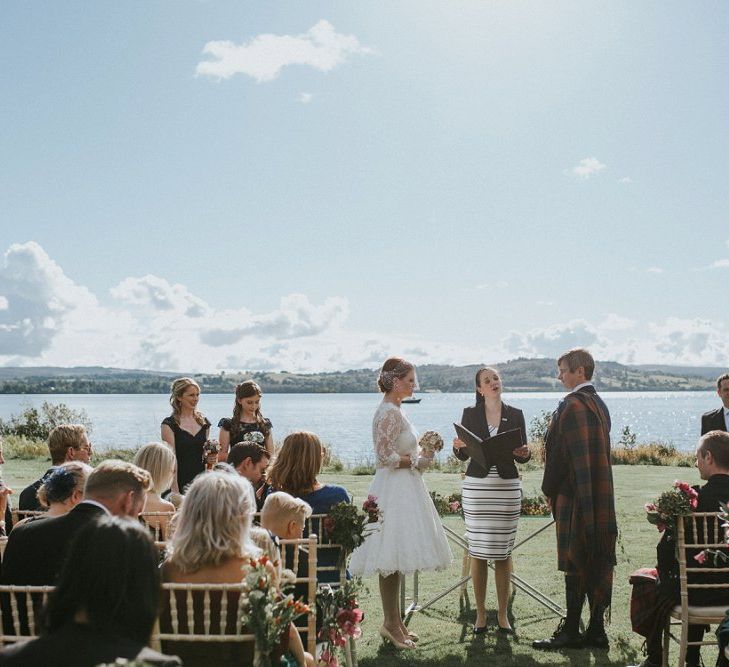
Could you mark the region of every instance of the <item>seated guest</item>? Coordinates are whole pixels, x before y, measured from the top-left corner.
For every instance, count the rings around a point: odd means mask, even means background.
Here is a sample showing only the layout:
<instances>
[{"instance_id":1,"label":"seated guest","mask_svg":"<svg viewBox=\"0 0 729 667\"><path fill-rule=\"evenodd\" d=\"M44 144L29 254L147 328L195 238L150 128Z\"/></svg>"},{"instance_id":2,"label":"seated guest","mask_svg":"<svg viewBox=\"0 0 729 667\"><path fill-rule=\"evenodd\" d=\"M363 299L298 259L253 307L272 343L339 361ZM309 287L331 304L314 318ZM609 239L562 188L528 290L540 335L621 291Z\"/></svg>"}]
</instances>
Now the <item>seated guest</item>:
<instances>
[{"instance_id":1,"label":"seated guest","mask_svg":"<svg viewBox=\"0 0 729 667\"><path fill-rule=\"evenodd\" d=\"M39 638L6 647L0 654L0 666L44 667L62 664L66 667L92 667L104 663L113 663L119 658L142 661L146 664L169 667L182 664L177 657L163 655L147 647L157 615L160 598L160 577L157 565L158 553L143 526L127 518L107 517L103 516L88 522L79 530L69 550L68 558L60 572L56 589L50 594L44 619L44 630Z\"/></svg>"},{"instance_id":2,"label":"seated guest","mask_svg":"<svg viewBox=\"0 0 729 667\"><path fill-rule=\"evenodd\" d=\"M341 502L352 502L348 493L341 485L322 484L316 479L321 470L324 454L322 445L319 439L313 432L295 432L285 438L281 447L269 470L268 479L272 492L283 491L306 502L311 508L314 515L328 513L333 506ZM327 547L325 543L318 548L318 566L336 566L339 560L339 548ZM335 571L324 571L318 578L320 583L339 583L339 574ZM312 530L321 537L323 528L316 519L312 524ZM304 535L308 535L308 530L304 529Z\"/></svg>"},{"instance_id":3,"label":"seated guest","mask_svg":"<svg viewBox=\"0 0 729 667\"><path fill-rule=\"evenodd\" d=\"M176 512L175 504L162 498L161 494L171 487L176 464L175 455L168 446L157 442L152 442L141 447L137 452L134 458L134 463L141 468L149 472L152 479L152 486L148 489L145 509L145 513L154 512ZM163 541L167 539L167 528L169 517L157 516L145 516L144 521L154 533L156 538Z\"/></svg>"},{"instance_id":4,"label":"seated guest","mask_svg":"<svg viewBox=\"0 0 729 667\"><path fill-rule=\"evenodd\" d=\"M72 539L79 529L95 518L105 515L130 516L136 519L144 507L146 492L151 484L151 477L148 472L130 463L113 460L108 460L101 463L90 473L86 483L83 500L66 515L28 523L13 530L9 537L3 560L2 583L8 585L54 585L59 571Z\"/></svg>"},{"instance_id":5,"label":"seated guest","mask_svg":"<svg viewBox=\"0 0 729 667\"><path fill-rule=\"evenodd\" d=\"M6 486L0 475L0 537L6 536L11 530L13 526L12 519L11 506L9 500L9 495L13 493L12 489ZM1 433L0 436L0 465L4 465L5 461L3 455L3 441Z\"/></svg>"},{"instance_id":6,"label":"seated guest","mask_svg":"<svg viewBox=\"0 0 729 667\"><path fill-rule=\"evenodd\" d=\"M22 511L39 511L43 509L37 498L37 490L50 474L56 466L69 461L79 461L88 465L92 451L92 447L83 425L73 424L62 424L51 430L48 439L48 447L50 452L52 467L44 473L42 477L31 484L21 492L18 503L18 509Z\"/></svg>"},{"instance_id":7,"label":"seated guest","mask_svg":"<svg viewBox=\"0 0 729 667\"><path fill-rule=\"evenodd\" d=\"M277 556L274 560L279 564L279 575L282 567L278 539L297 539L301 538L305 527L306 521L312 514L312 508L304 501L285 492L281 491L271 494L266 499L261 514L261 527L267 531L272 541L276 546Z\"/></svg>"},{"instance_id":8,"label":"seated guest","mask_svg":"<svg viewBox=\"0 0 729 667\"><path fill-rule=\"evenodd\" d=\"M227 458L227 462L234 467L237 472L251 482L256 494L256 510L261 511L266 493L268 491L264 476L269 463L270 455L264 447L256 443L244 442L233 446Z\"/></svg>"},{"instance_id":9,"label":"seated guest","mask_svg":"<svg viewBox=\"0 0 729 667\"><path fill-rule=\"evenodd\" d=\"M252 557L257 557L259 552L249 539L255 504L253 491L249 481L228 472L212 471L196 477L189 486L184 498L166 560L161 569L164 582L221 584L242 582L242 569ZM251 657L245 653L250 647L237 643L216 645L216 655L212 658L210 643L198 645L176 642L171 645L187 664L204 664L212 659L221 664L250 664ZM289 635L290 648L300 666L307 665L310 657L304 653L298 633ZM237 626L237 600L228 605L229 618L219 620L226 625L226 632L233 632ZM160 626L166 631L170 623L168 610L164 608ZM269 562L270 573L275 577L275 571Z\"/></svg>"},{"instance_id":10,"label":"seated guest","mask_svg":"<svg viewBox=\"0 0 729 667\"><path fill-rule=\"evenodd\" d=\"M38 500L42 508L47 509L43 514L26 517L16 524L15 529L27 523L48 518L62 516L66 514L82 501L86 482L89 475L94 469L90 466L81 462L67 462L53 468L51 473L37 491Z\"/></svg>"},{"instance_id":11,"label":"seated guest","mask_svg":"<svg viewBox=\"0 0 729 667\"><path fill-rule=\"evenodd\" d=\"M707 483L693 488L699 493L696 512L719 512L721 503L729 500L729 433L721 431L711 431L700 438L696 453L696 462L701 478ZM639 667L659 667L662 663L662 635L667 617L671 609L680 602L679 566L676 557L675 542L666 530L657 547L657 563L658 579L655 604L655 623L651 623L654 629L646 639L647 657ZM729 605L729 592L725 589L709 589L690 589L689 594L689 604L701 606ZM688 573L689 583L720 583L720 575L704 575L700 573ZM688 646L686 665L693 667L700 665L699 646ZM688 641L701 641L705 626L689 626ZM693 562L693 557L700 549L686 551L692 567L699 567L698 563ZM687 543L695 542L691 536L687 536ZM714 530L709 521L707 531ZM729 573L722 575L729 580ZM702 536L696 536L699 542ZM711 563L707 562L706 566L710 567Z\"/></svg>"}]
</instances>

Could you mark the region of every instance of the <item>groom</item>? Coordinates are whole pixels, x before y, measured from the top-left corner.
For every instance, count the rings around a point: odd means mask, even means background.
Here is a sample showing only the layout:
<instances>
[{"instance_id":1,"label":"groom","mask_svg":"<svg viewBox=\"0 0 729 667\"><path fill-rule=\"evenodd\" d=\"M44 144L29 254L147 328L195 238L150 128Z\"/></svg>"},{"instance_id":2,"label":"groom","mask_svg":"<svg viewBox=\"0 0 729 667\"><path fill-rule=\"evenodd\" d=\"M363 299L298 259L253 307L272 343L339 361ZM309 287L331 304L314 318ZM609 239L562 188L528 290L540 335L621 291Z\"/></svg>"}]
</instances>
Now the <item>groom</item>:
<instances>
[{"instance_id":1,"label":"groom","mask_svg":"<svg viewBox=\"0 0 729 667\"><path fill-rule=\"evenodd\" d=\"M588 646L606 649L609 644L604 625L604 615L611 602L613 570L616 563L615 548L617 533L614 504L614 494L610 456L610 418L608 410L591 382L595 366L594 360L587 350L578 348L563 354L558 360L558 378L569 392L553 414L545 441L545 465L542 490L551 505L556 524L558 567L565 575L567 614L551 638L533 642L534 648L550 650ZM589 625L584 635L580 634L579 627L585 596L590 608Z\"/></svg>"}]
</instances>

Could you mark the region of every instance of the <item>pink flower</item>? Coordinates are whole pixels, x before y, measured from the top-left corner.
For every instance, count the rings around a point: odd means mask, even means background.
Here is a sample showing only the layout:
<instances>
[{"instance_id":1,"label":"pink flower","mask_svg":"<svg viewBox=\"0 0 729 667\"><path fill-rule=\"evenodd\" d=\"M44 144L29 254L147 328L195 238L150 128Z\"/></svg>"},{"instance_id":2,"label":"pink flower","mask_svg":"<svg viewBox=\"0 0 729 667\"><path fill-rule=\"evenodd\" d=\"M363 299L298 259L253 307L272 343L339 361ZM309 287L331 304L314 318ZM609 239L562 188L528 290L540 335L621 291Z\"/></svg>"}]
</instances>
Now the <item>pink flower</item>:
<instances>
[{"instance_id":1,"label":"pink flower","mask_svg":"<svg viewBox=\"0 0 729 667\"><path fill-rule=\"evenodd\" d=\"M460 508L460 503L457 501L453 501L449 503L449 507L452 512L457 512Z\"/></svg>"},{"instance_id":2,"label":"pink flower","mask_svg":"<svg viewBox=\"0 0 729 667\"><path fill-rule=\"evenodd\" d=\"M701 551L693 557L695 561L702 565L704 564L707 558L706 552L705 551Z\"/></svg>"},{"instance_id":3,"label":"pink flower","mask_svg":"<svg viewBox=\"0 0 729 667\"><path fill-rule=\"evenodd\" d=\"M361 622L363 618L363 614L362 610L358 608L352 609L340 609L336 616L336 621L339 626L343 628L346 623L357 624Z\"/></svg>"},{"instance_id":4,"label":"pink flower","mask_svg":"<svg viewBox=\"0 0 729 667\"><path fill-rule=\"evenodd\" d=\"M655 503L647 503L643 506L647 512L653 512L657 510Z\"/></svg>"},{"instance_id":5,"label":"pink flower","mask_svg":"<svg viewBox=\"0 0 729 667\"><path fill-rule=\"evenodd\" d=\"M696 509L696 508L698 504L698 499L693 497L691 497L689 502L692 509Z\"/></svg>"}]
</instances>

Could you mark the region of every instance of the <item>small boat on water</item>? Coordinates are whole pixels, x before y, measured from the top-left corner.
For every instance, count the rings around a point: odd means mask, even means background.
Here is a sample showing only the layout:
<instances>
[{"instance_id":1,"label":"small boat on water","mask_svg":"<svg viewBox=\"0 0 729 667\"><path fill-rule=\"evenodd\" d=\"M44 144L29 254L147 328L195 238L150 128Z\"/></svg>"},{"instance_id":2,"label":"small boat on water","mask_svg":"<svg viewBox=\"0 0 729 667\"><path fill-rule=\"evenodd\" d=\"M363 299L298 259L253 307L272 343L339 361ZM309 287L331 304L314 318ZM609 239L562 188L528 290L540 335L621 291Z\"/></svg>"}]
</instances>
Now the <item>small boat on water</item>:
<instances>
[{"instance_id":1,"label":"small boat on water","mask_svg":"<svg viewBox=\"0 0 729 667\"><path fill-rule=\"evenodd\" d=\"M410 398L406 398L402 399L401 403L406 404L416 404L420 403L422 399L420 398L416 398L412 397Z\"/></svg>"}]
</instances>

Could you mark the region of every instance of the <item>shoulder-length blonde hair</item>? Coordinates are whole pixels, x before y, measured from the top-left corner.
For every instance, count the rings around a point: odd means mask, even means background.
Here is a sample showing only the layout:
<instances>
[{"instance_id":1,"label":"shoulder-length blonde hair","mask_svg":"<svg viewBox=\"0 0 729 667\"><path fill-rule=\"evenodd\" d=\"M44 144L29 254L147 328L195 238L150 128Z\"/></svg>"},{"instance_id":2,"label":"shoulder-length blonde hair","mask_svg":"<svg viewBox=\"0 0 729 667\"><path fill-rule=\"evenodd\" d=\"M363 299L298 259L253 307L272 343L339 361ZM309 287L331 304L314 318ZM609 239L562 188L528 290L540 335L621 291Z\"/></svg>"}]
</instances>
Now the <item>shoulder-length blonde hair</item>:
<instances>
[{"instance_id":1,"label":"shoulder-length blonde hair","mask_svg":"<svg viewBox=\"0 0 729 667\"><path fill-rule=\"evenodd\" d=\"M285 438L282 445L268 471L267 478L274 489L284 491L294 496L298 497L312 491L317 482L316 477L321 470L323 459L323 451L322 444L317 435L310 432L301 431L292 433Z\"/></svg>"},{"instance_id":2,"label":"shoulder-length blonde hair","mask_svg":"<svg viewBox=\"0 0 729 667\"><path fill-rule=\"evenodd\" d=\"M153 486L150 490L159 494L169 489L174 471L176 459L174 454L168 445L157 442L151 442L142 446L135 455L134 460L134 464L149 472L152 478Z\"/></svg>"},{"instance_id":3,"label":"shoulder-length blonde hair","mask_svg":"<svg viewBox=\"0 0 729 667\"><path fill-rule=\"evenodd\" d=\"M191 378L185 377L174 380L171 386L171 392L169 401L173 411L173 417L179 425L180 420L180 398L187 388L194 385L200 391L199 384ZM194 409L193 414L196 421L202 426L205 422L205 416L199 411Z\"/></svg>"},{"instance_id":4,"label":"shoulder-length blonde hair","mask_svg":"<svg viewBox=\"0 0 729 667\"><path fill-rule=\"evenodd\" d=\"M197 476L191 484L184 498L178 517L177 525L169 549L169 562L183 572L195 572L207 566L218 566L233 558L241 558L247 555L257 555L258 550L250 541L250 529L256 505L254 491L249 481L239 475L226 472L211 471Z\"/></svg>"}]
</instances>

